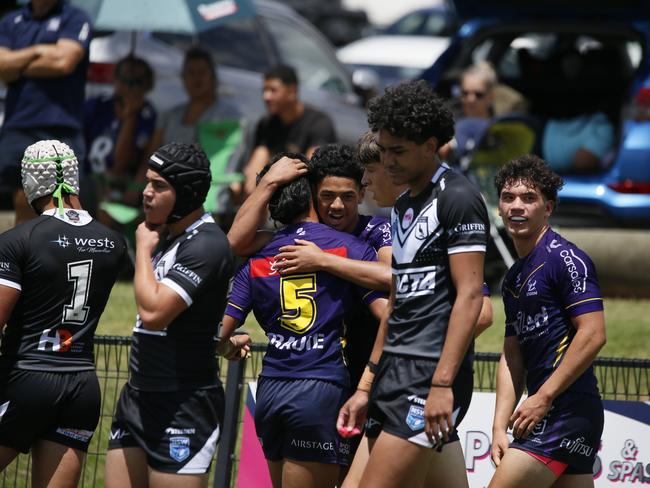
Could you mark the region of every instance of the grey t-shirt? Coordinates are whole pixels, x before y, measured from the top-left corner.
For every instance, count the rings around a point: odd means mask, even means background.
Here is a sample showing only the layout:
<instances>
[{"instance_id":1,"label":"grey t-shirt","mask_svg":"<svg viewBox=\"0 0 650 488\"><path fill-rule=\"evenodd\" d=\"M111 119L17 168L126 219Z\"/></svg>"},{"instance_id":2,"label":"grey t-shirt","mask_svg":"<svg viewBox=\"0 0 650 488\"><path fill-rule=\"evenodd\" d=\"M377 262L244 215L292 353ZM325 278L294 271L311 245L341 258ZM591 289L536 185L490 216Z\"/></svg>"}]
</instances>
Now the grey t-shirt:
<instances>
[{"instance_id":1,"label":"grey t-shirt","mask_svg":"<svg viewBox=\"0 0 650 488\"><path fill-rule=\"evenodd\" d=\"M197 123L189 125L183 123L183 118L187 107L187 103L177 105L161 115L158 120L156 129L162 129L163 133L163 145L173 141L186 143L190 144L198 141L198 134L197 129L199 124L203 122L212 122L230 120L240 120L242 115L237 106L232 102L226 99L219 99L214 102L202 115Z\"/></svg>"}]
</instances>

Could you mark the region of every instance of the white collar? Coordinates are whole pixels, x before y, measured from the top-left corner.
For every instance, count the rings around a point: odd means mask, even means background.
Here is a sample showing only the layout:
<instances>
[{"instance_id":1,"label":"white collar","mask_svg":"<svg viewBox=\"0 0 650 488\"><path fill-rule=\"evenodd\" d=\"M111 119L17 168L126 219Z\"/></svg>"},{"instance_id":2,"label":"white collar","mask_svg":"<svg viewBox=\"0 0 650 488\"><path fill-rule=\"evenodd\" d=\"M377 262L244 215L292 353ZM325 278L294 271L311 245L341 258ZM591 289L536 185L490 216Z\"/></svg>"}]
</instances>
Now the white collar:
<instances>
[{"instance_id":1,"label":"white collar","mask_svg":"<svg viewBox=\"0 0 650 488\"><path fill-rule=\"evenodd\" d=\"M214 219L210 213L206 212L197 220L187 228L185 229L185 233L189 233L193 231L199 227L201 225L205 223L215 223Z\"/></svg>"},{"instance_id":2,"label":"white collar","mask_svg":"<svg viewBox=\"0 0 650 488\"><path fill-rule=\"evenodd\" d=\"M42 214L56 218L68 224L75 226L84 226L90 223L93 219L87 211L79 209L65 208L64 207L62 216L57 207L43 211Z\"/></svg>"}]
</instances>

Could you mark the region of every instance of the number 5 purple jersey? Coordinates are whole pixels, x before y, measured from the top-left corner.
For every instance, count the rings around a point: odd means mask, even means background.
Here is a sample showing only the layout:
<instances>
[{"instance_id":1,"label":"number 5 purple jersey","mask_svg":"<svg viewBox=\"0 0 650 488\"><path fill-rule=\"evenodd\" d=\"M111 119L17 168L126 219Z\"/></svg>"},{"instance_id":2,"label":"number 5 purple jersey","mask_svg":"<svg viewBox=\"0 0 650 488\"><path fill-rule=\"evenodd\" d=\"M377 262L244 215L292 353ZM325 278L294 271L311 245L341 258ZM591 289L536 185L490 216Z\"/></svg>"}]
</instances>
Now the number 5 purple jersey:
<instances>
[{"instance_id":1,"label":"number 5 purple jersey","mask_svg":"<svg viewBox=\"0 0 650 488\"><path fill-rule=\"evenodd\" d=\"M257 254L251 257L235 276L225 314L243 322L251 309L269 339L261 376L296 379L301 378L318 379L335 382L346 386L350 383L344 362L341 338L343 334L345 313L352 308L362 306L361 302L367 305L385 295L365 289L328 273L320 272L280 275L275 268L274 256L278 254L280 247L293 244L295 239L309 240L325 251L358 260L376 261L376 252L367 245L354 237L318 223L304 222L278 231L270 242ZM352 328L357 324L345 324Z\"/></svg>"},{"instance_id":2,"label":"number 5 purple jersey","mask_svg":"<svg viewBox=\"0 0 650 488\"><path fill-rule=\"evenodd\" d=\"M603 303L594 266L591 260L584 252L549 228L530 254L515 262L505 277L502 290L506 316L505 336L516 336L519 343L527 372L528 395L533 395L559 365L576 332L570 318L591 312L603 310ZM566 391L598 395L597 382L591 365Z\"/></svg>"}]
</instances>

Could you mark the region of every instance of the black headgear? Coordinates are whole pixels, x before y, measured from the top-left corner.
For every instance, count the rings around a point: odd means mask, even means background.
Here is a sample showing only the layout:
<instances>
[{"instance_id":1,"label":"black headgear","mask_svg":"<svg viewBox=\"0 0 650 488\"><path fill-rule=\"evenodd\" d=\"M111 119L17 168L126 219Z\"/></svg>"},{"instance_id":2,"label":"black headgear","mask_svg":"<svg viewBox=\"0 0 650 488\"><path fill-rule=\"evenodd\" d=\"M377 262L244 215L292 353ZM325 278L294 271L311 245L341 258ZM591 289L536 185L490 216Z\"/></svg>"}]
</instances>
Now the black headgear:
<instances>
[{"instance_id":1,"label":"black headgear","mask_svg":"<svg viewBox=\"0 0 650 488\"><path fill-rule=\"evenodd\" d=\"M204 151L196 144L192 145L182 143L172 142L161 147L152 155L148 162L150 168L161 175L174 189L176 193L176 200L173 208L166 223L172 223L181 219L203 205L211 183L210 163Z\"/></svg>"}]
</instances>

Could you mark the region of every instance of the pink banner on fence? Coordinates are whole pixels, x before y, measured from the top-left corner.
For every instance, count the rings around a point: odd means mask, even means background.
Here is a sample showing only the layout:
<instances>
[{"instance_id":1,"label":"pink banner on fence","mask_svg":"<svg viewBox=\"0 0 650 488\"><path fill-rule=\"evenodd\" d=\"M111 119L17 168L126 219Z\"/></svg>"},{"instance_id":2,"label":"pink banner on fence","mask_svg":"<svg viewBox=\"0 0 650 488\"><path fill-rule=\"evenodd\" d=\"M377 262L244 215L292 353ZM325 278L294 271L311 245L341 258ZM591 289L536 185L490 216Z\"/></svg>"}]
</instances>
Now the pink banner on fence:
<instances>
[{"instance_id":1,"label":"pink banner on fence","mask_svg":"<svg viewBox=\"0 0 650 488\"><path fill-rule=\"evenodd\" d=\"M273 488L268 471L267 463L263 454L262 448L257 437L254 422L254 416L256 383L251 382L249 386L243 421L243 431L237 481L237 488Z\"/></svg>"}]
</instances>

